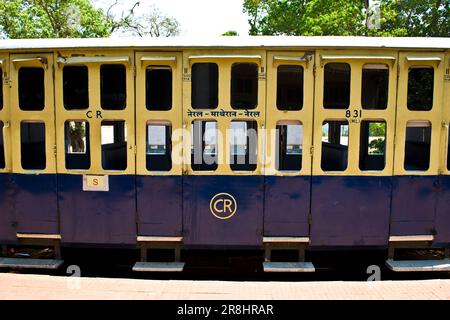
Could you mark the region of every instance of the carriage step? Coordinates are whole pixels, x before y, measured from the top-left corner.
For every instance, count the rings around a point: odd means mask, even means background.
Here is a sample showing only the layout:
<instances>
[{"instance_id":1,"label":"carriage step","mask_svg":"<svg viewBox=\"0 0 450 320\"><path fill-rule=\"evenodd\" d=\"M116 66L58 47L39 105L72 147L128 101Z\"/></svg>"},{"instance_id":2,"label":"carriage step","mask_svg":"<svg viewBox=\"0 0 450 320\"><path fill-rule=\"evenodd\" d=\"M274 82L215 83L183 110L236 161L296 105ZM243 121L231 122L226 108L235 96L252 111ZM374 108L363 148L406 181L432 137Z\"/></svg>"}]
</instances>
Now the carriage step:
<instances>
[{"instance_id":1,"label":"carriage step","mask_svg":"<svg viewBox=\"0 0 450 320\"><path fill-rule=\"evenodd\" d=\"M184 268L185 263L183 262L136 262L132 269L133 271L142 272L182 272Z\"/></svg>"},{"instance_id":2,"label":"carriage step","mask_svg":"<svg viewBox=\"0 0 450 320\"><path fill-rule=\"evenodd\" d=\"M413 272L434 271L432 272L439 271L450 271L450 259L430 260L396 260L388 259L386 262L387 267L391 270L397 272Z\"/></svg>"},{"instance_id":3,"label":"carriage step","mask_svg":"<svg viewBox=\"0 0 450 320\"><path fill-rule=\"evenodd\" d=\"M59 268L63 264L63 260L49 259L42 259L20 258L0 258L0 268L26 269L54 269L52 270Z\"/></svg>"},{"instance_id":4,"label":"carriage step","mask_svg":"<svg viewBox=\"0 0 450 320\"><path fill-rule=\"evenodd\" d=\"M312 262L263 262L264 273L265 272L315 272L315 268Z\"/></svg>"},{"instance_id":5,"label":"carriage step","mask_svg":"<svg viewBox=\"0 0 450 320\"><path fill-rule=\"evenodd\" d=\"M263 243L266 244L309 244L311 238L307 237L263 237Z\"/></svg>"}]
</instances>

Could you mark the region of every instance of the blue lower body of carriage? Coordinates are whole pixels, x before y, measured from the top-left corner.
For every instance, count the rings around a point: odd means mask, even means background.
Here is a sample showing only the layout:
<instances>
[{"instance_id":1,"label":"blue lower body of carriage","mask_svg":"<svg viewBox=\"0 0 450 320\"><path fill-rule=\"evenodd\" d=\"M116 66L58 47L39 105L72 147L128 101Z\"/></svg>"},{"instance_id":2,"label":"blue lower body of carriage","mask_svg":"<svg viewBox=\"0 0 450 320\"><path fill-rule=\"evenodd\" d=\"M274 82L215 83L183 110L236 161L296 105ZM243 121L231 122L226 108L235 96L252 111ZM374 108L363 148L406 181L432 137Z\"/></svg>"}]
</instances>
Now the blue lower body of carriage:
<instances>
[{"instance_id":1,"label":"blue lower body of carriage","mask_svg":"<svg viewBox=\"0 0 450 320\"><path fill-rule=\"evenodd\" d=\"M46 175L0 174L0 243L15 243L17 233L40 233L61 234L63 244L108 245L135 245L137 235L183 236L185 247L261 247L263 236L310 236L312 247L361 246L386 246L390 235L434 234L436 247L450 244L450 176L407 176L385 177L363 176L304 176L290 177L268 176L152 176L117 175L109 176L109 192L87 192L82 190L82 175ZM215 195L224 192L234 196L237 207L236 213L229 219L219 219L211 213L211 200Z\"/></svg>"}]
</instances>

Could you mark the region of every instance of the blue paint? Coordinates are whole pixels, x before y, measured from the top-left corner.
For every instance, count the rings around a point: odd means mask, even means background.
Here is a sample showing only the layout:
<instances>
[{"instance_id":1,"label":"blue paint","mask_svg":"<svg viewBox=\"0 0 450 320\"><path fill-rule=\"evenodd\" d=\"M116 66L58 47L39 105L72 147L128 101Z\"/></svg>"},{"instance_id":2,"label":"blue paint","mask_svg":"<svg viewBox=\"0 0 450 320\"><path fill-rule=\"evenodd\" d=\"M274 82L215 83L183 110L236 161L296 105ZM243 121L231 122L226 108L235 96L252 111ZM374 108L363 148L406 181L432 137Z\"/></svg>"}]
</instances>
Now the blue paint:
<instances>
[{"instance_id":1,"label":"blue paint","mask_svg":"<svg viewBox=\"0 0 450 320\"><path fill-rule=\"evenodd\" d=\"M311 237L311 246L372 246L387 245L389 233L390 200L391 192L391 177L359 176L312 176L312 189L311 210L312 214Z\"/></svg>"},{"instance_id":2,"label":"blue paint","mask_svg":"<svg viewBox=\"0 0 450 320\"><path fill-rule=\"evenodd\" d=\"M264 236L309 236L309 227L308 216L310 209L310 190L311 176L266 176L265 181L264 225Z\"/></svg>"},{"instance_id":3,"label":"blue paint","mask_svg":"<svg viewBox=\"0 0 450 320\"><path fill-rule=\"evenodd\" d=\"M312 247L365 246L387 246L389 235L435 234L435 245L450 244L450 176L406 176L386 177L364 176L301 176L291 177L269 176L141 176L125 175L109 176L110 192L82 192L82 175L53 175L47 174L33 175L0 173L0 243L10 243L16 240L16 232L31 233L61 233L63 244L102 245L136 245L136 235L184 236L185 246L214 247L253 247L262 246L262 236L311 236ZM236 214L228 220L221 220L213 216L210 210L210 201L214 195L223 192L230 193L236 198L238 207ZM311 203L312 225L307 224Z\"/></svg>"},{"instance_id":4,"label":"blue paint","mask_svg":"<svg viewBox=\"0 0 450 320\"><path fill-rule=\"evenodd\" d=\"M6 243L11 242L16 240L15 220L13 205L14 194L12 182L12 175L8 173L0 173L0 239L1 243Z\"/></svg>"},{"instance_id":5,"label":"blue paint","mask_svg":"<svg viewBox=\"0 0 450 320\"><path fill-rule=\"evenodd\" d=\"M13 201L14 213L17 224L17 232L22 233L32 233L55 234L59 234L59 223L58 218L56 188L57 188L56 175L52 174L13 174L12 177L14 193Z\"/></svg>"},{"instance_id":6,"label":"blue paint","mask_svg":"<svg viewBox=\"0 0 450 320\"><path fill-rule=\"evenodd\" d=\"M137 176L136 179L137 192L138 232L139 235L171 236L182 236L182 176Z\"/></svg>"},{"instance_id":7,"label":"blue paint","mask_svg":"<svg viewBox=\"0 0 450 320\"><path fill-rule=\"evenodd\" d=\"M440 189L438 201L436 209L435 224L436 233L435 238L435 244L447 244L447 247L450 243L450 175L443 175L439 177L440 183Z\"/></svg>"},{"instance_id":8,"label":"blue paint","mask_svg":"<svg viewBox=\"0 0 450 320\"><path fill-rule=\"evenodd\" d=\"M264 176L194 176L183 176L183 216L184 244L190 246L213 246L217 245L228 246L262 246L263 216ZM231 194L237 200L237 209L235 215L225 221L217 218L210 212L210 201L217 194L223 192Z\"/></svg>"},{"instance_id":9,"label":"blue paint","mask_svg":"<svg viewBox=\"0 0 450 320\"><path fill-rule=\"evenodd\" d=\"M93 244L136 244L136 212L135 179L135 175L109 175L109 192L91 191L82 191L82 175L72 175L60 174L58 177L58 196L61 225L62 242L74 244L76 243Z\"/></svg>"},{"instance_id":10,"label":"blue paint","mask_svg":"<svg viewBox=\"0 0 450 320\"><path fill-rule=\"evenodd\" d=\"M437 176L394 176L393 181L392 206L391 211L391 235L418 235L435 234L435 217L437 201L439 194L439 184Z\"/></svg>"}]
</instances>

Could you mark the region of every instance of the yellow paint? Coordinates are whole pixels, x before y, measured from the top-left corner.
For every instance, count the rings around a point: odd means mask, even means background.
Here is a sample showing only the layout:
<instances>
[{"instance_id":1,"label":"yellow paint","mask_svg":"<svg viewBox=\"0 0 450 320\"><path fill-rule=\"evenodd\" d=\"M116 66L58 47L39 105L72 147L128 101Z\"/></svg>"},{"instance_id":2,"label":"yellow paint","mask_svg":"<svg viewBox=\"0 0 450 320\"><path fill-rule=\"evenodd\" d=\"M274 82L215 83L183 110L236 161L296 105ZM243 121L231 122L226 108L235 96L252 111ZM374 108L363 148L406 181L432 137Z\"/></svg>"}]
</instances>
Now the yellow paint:
<instances>
[{"instance_id":1,"label":"yellow paint","mask_svg":"<svg viewBox=\"0 0 450 320\"><path fill-rule=\"evenodd\" d=\"M416 59L412 61L407 60L408 56L428 58L440 57L443 61L445 55L441 53L400 52L399 55L399 68L397 108L395 163L394 175L434 175L438 174L440 158L439 148L440 144L441 134L443 130L442 122L443 102L444 64L434 59L426 60ZM429 169L426 171L408 171L404 170L404 157L406 128L407 122L413 120L425 120L431 122L432 128L431 140L430 161ZM434 68L434 88L433 105L431 111L408 111L407 104L408 71L411 66L429 66Z\"/></svg>"},{"instance_id":2,"label":"yellow paint","mask_svg":"<svg viewBox=\"0 0 450 320\"><path fill-rule=\"evenodd\" d=\"M10 90L11 125L13 172L18 173L34 174L47 173L56 173L55 138L55 118L53 76L53 54L49 53L43 54L11 54L9 59L16 62L10 65L11 83ZM45 125L45 134L46 168L43 170L24 170L21 165L21 144L20 125L22 121L30 121L43 122ZM45 106L42 111L24 111L19 109L18 82L18 73L21 67L35 67L44 69ZM46 60L47 64L42 62Z\"/></svg>"},{"instance_id":3,"label":"yellow paint","mask_svg":"<svg viewBox=\"0 0 450 320\"><path fill-rule=\"evenodd\" d=\"M9 88L10 84L9 58L8 54L0 53L0 61L2 61L0 66L1 70L1 74L0 77L1 81L0 85L3 86L3 107L0 111L0 119L3 123L3 129L5 160L5 168L0 170L0 172L12 172L11 143L11 136L10 113L10 100L9 96L10 92Z\"/></svg>"},{"instance_id":4,"label":"yellow paint","mask_svg":"<svg viewBox=\"0 0 450 320\"><path fill-rule=\"evenodd\" d=\"M135 120L134 81L133 69L134 65L134 52L130 50L100 50L98 51L62 51L57 53L59 57L70 58L71 56L84 55L90 57L101 55L105 59L92 59L88 62L77 64L87 66L88 68L89 104L88 108L84 110L65 110L63 102L63 85L62 81L64 64L55 64L55 97L56 119L57 155L57 163L58 173L75 174L106 174L110 175L135 174L135 156L134 152L135 140L135 128L134 124ZM127 131L127 169L118 171L104 170L101 163L101 123L105 120L125 120ZM71 120L79 120L89 122L91 157L91 167L87 170L67 170L65 164L65 138L64 133L65 127L65 122ZM109 64L107 63L122 64L126 67L126 85L127 89L126 102L126 108L123 110L105 110L101 108L100 85L100 68L102 64ZM90 119L87 114L91 115L95 115L98 110L103 114L101 119L94 116ZM128 57L128 62L122 57ZM120 62L107 62L112 60ZM55 53L55 60L58 58Z\"/></svg>"},{"instance_id":5,"label":"yellow paint","mask_svg":"<svg viewBox=\"0 0 450 320\"><path fill-rule=\"evenodd\" d=\"M434 175L439 173L450 174L447 164L448 126L450 119L450 81L444 81L445 70L450 68L450 52L424 51L401 52L392 49L336 50L313 50L312 61L298 58L304 56L306 50L299 48L289 48L282 50L238 48L232 49L161 49L157 51L145 50L137 52L131 49L85 49L41 52L15 53L0 52L2 62L4 106L0 113L0 120L5 124L4 133L6 168L0 171L31 174L52 173L108 175L123 174L158 175L261 175L364 175ZM224 136L232 120L256 120L258 125L258 158L265 159L265 164L258 163L257 169L252 172L233 172L225 161L214 172L192 171L190 164L190 139L191 121L199 119L207 120L212 118L189 117L186 110L191 109L191 83L187 76L191 74L192 63L213 62L219 66L219 102L216 110L233 111L230 104L231 65L237 62L253 62L259 66L258 96L257 117L216 117L218 129ZM321 152L322 122L327 119L345 120L345 110L331 110L323 108L323 66L330 62L345 62L351 65L351 85L350 110L362 111L362 120L385 120L387 125L386 165L383 171L360 171L359 166L360 123L349 122L349 156L347 169L342 172L322 172L321 167ZM173 131L185 129L182 152L185 162L181 164L173 163L171 172L149 172L146 168L146 123L170 123ZM303 126L303 145L302 170L298 172L277 172L274 161L269 161L274 152L269 136L260 135L266 130L274 129L279 121L300 121ZM123 171L104 171L101 166L101 146L100 127L102 119L88 118L86 112L94 113L100 109L104 120L125 120L127 125L128 167ZM432 122L432 138L430 168L423 172L405 171L403 167L405 142L406 123L412 120L426 120ZM62 82L63 59L82 55L90 59L71 59L71 63L85 64L89 71L89 107L85 110L65 110L63 105ZM68 120L86 120L90 125L91 168L87 170L65 170L65 158L64 123ZM389 68L389 87L388 106L386 110L361 110L361 82L362 66L367 63L387 64ZM100 102L100 64L109 62L125 64L127 72L127 108L122 111L101 110ZM45 123L47 163L45 170L31 171L21 169L20 148L20 125L21 121L41 121ZM286 64L299 65L304 68L304 105L301 111L281 111L276 108L276 86L277 66ZM171 66L173 74L173 105L171 111L148 111L145 106L145 69L152 65ZM432 66L435 71L433 106L432 111L409 111L406 106L409 66ZM20 111L18 104L18 69L25 66L41 67L45 72L45 107L43 111ZM219 157L229 159L229 141L218 140Z\"/></svg>"},{"instance_id":6,"label":"yellow paint","mask_svg":"<svg viewBox=\"0 0 450 320\"><path fill-rule=\"evenodd\" d=\"M317 50L315 55L316 61L315 95L314 118L314 143L313 166L313 175L337 175L341 176L350 175L372 175L389 176L393 174L394 148L395 116L397 61L393 61L390 57L398 55L395 51L369 50ZM345 115L346 111L341 109L337 110L323 108L323 98L324 66L331 62L339 62L348 63L351 69L350 100L350 105L348 110L362 112L362 116L359 120L386 120L386 164L384 170L380 171L361 171L359 168L359 155L360 123L355 123L347 119ZM346 171L332 172L324 172L321 168L322 134L322 125L324 120L348 120L349 127L348 165ZM389 68L389 87L387 108L384 110L370 110L362 109L361 101L362 73L362 69L365 64L386 64ZM318 63L322 55L326 55L334 59L328 59L322 63ZM358 55L359 59L348 59L348 55Z\"/></svg>"},{"instance_id":7,"label":"yellow paint","mask_svg":"<svg viewBox=\"0 0 450 320\"><path fill-rule=\"evenodd\" d=\"M182 175L182 163L177 164L173 160L171 171L155 171L149 172L146 167L146 132L148 123L155 123L166 122L170 123L172 132L178 131L182 129L182 54L178 52L137 52L136 57L136 139L137 153L136 157L137 165L137 174L144 175ZM172 70L172 108L168 111L149 111L146 107L146 69L150 66L169 66ZM172 149L172 160L176 157L176 150ZM179 142L182 143L182 135L179 135ZM177 141L172 141L172 146L176 145ZM177 157L182 158L182 153Z\"/></svg>"},{"instance_id":8,"label":"yellow paint","mask_svg":"<svg viewBox=\"0 0 450 320\"><path fill-rule=\"evenodd\" d=\"M266 80L259 78L258 83L258 106L250 111L260 112L258 117L220 117L216 118L210 117L189 117L186 110L191 109L191 81L183 81L183 128L187 129L183 140L184 166L183 171L185 174L196 175L209 175L213 174L224 175L260 175L265 173L259 160L255 171L232 171L227 161L222 161L218 166L217 170L213 171L193 171L190 164L191 148L190 142L191 130L191 124L193 120L217 120L217 129L225 139L218 139L218 146L219 158L226 159L230 159L230 153L229 142L226 133L230 126L232 120L256 120L258 128L258 138L257 157L264 157L263 151L264 139L260 134L263 130L265 116L266 88ZM216 50L209 50L183 51L183 62L185 73L191 76L191 68L193 63L205 63L209 62L218 64L219 80L218 105L217 110L232 111L237 111L230 106L231 76L231 68L234 63L241 62L257 63L260 75L262 66L266 71L266 54L265 50L221 50L219 56ZM195 109L195 111L209 111L211 110Z\"/></svg>"}]
</instances>

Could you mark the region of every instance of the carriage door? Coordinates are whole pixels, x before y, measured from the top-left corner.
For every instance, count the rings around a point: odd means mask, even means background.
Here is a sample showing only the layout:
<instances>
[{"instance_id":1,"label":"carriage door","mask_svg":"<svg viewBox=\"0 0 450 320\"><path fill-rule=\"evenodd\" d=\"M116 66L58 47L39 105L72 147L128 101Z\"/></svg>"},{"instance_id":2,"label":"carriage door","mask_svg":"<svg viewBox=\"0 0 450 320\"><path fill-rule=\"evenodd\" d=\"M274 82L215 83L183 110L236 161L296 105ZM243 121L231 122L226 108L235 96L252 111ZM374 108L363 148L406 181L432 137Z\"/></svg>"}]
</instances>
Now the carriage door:
<instances>
[{"instance_id":1,"label":"carriage door","mask_svg":"<svg viewBox=\"0 0 450 320\"><path fill-rule=\"evenodd\" d=\"M175 52L164 53L158 52L137 52L136 57L136 109L137 181L138 235L147 236L181 236L182 230L182 89L182 54Z\"/></svg>"},{"instance_id":2,"label":"carriage door","mask_svg":"<svg viewBox=\"0 0 450 320\"><path fill-rule=\"evenodd\" d=\"M57 199L54 112L53 77L53 54L11 54L11 122L13 161L13 181L15 189L15 201L14 205L17 225L17 233L52 234L59 234L57 206Z\"/></svg>"},{"instance_id":3,"label":"carriage door","mask_svg":"<svg viewBox=\"0 0 450 320\"><path fill-rule=\"evenodd\" d=\"M436 233L435 242L448 245L450 242L450 212L448 208L450 208L450 128L450 52L447 52L445 59L444 91L443 96L444 100L442 105L443 109L443 120L445 125L442 129L440 151L441 158L440 165L440 182L441 190L438 201L436 216Z\"/></svg>"},{"instance_id":4,"label":"carriage door","mask_svg":"<svg viewBox=\"0 0 450 320\"><path fill-rule=\"evenodd\" d=\"M442 120L442 96L444 72L444 55L440 53L426 53L404 52L399 54L399 81L397 109L395 172L392 202L391 235L396 236L421 235L432 235L436 233L435 219L437 199L439 194L439 151L441 132L444 131Z\"/></svg>"},{"instance_id":5,"label":"carriage door","mask_svg":"<svg viewBox=\"0 0 450 320\"><path fill-rule=\"evenodd\" d=\"M213 245L258 246L262 245L264 188L262 171L263 143L262 134L265 116L265 51L248 51L244 53L231 51L211 52L205 51L185 52L184 61L183 89L184 93L183 112L184 140L183 213L184 242L187 245Z\"/></svg>"},{"instance_id":6,"label":"carriage door","mask_svg":"<svg viewBox=\"0 0 450 320\"><path fill-rule=\"evenodd\" d=\"M267 113L266 126L267 130L266 143L265 184L264 229L264 236L309 236L309 227L308 216L310 212L311 156L313 121L313 106L314 78L313 74L314 58L312 53L298 52L269 52L267 70Z\"/></svg>"},{"instance_id":7,"label":"carriage door","mask_svg":"<svg viewBox=\"0 0 450 320\"><path fill-rule=\"evenodd\" d=\"M15 240L16 236L14 228L14 216L12 199L9 195L12 189L11 172L12 167L11 158L11 144L10 134L11 130L10 121L10 114L9 85L10 73L9 56L6 54L0 54L0 139L0 221L0 241L8 241Z\"/></svg>"},{"instance_id":8,"label":"carriage door","mask_svg":"<svg viewBox=\"0 0 450 320\"><path fill-rule=\"evenodd\" d=\"M59 208L61 220L62 242L67 243L122 244L134 244L136 240L135 207L134 103L133 53L128 51L108 52L71 51L59 53L55 70L57 156Z\"/></svg>"},{"instance_id":9,"label":"carriage door","mask_svg":"<svg viewBox=\"0 0 450 320\"><path fill-rule=\"evenodd\" d=\"M316 53L316 100L314 122L314 150L311 210L312 214L311 237L311 246L368 246L387 245L388 241L394 140L396 88L396 53L388 51L373 52L355 51L321 51Z\"/></svg>"}]
</instances>

